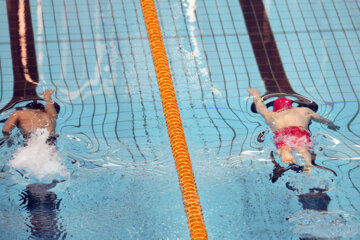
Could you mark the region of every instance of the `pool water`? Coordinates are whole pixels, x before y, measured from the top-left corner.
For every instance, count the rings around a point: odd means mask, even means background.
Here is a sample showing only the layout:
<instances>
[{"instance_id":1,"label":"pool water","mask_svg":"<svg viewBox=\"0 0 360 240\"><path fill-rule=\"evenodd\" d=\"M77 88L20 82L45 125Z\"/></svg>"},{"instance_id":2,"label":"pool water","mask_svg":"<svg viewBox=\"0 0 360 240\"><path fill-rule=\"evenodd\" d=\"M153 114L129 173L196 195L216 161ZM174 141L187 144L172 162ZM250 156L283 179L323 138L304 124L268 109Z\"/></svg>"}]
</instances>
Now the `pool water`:
<instances>
[{"instance_id":1,"label":"pool water","mask_svg":"<svg viewBox=\"0 0 360 240\"><path fill-rule=\"evenodd\" d=\"M245 89L256 86L264 95L265 87L254 55L239 0L187 0L177 1L155 0L157 12L173 80L209 239L360 239L359 189L360 131L359 106L360 23L359 2L341 0L331 1L309 0L263 1L287 77L296 92L316 102L319 107L317 113L333 121L342 128L337 132L315 122L310 125L317 164L332 169L337 175L323 169L312 169L311 173L288 170L273 183L270 179L275 166L269 154L276 149L272 142L272 134L261 116L250 110L252 100ZM23 140L18 132L13 132L14 146L0 146L0 170L0 192L3 197L0 206L0 239L190 239L178 179L169 141L140 1L86 0L48 1L30 0L31 13L39 76L38 93L49 87L56 90L54 99L61 107L57 125L58 138L56 146L43 157L33 148L27 147L26 154L34 165L40 160L45 166L55 153L57 166L49 177L43 171L30 173L21 166L9 164L15 159ZM6 7L6 1L0 1L0 14L6 23L1 24L0 49L1 107L9 102L13 93L13 75ZM308 196L320 196L328 211L303 209ZM265 129L264 142L257 142L257 136ZM10 115L10 110L2 114L2 119ZM323 193L312 188L329 189ZM42 199L45 203L38 205L36 198ZM274 159L284 167L279 158L276 154ZM299 165L303 165L302 159L296 155Z\"/></svg>"}]
</instances>

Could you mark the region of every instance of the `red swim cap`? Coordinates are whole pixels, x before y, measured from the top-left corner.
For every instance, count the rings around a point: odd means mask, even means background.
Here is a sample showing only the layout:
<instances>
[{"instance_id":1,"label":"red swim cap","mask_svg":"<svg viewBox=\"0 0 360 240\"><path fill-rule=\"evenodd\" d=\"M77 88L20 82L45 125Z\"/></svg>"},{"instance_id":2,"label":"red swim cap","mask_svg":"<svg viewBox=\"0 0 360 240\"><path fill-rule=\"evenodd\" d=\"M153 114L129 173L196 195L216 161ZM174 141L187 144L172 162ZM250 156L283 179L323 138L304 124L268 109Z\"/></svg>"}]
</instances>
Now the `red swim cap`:
<instances>
[{"instance_id":1,"label":"red swim cap","mask_svg":"<svg viewBox=\"0 0 360 240\"><path fill-rule=\"evenodd\" d=\"M279 98L274 101L273 108L273 112L278 112L276 111L290 109L292 108L292 101L288 99L284 98Z\"/></svg>"}]
</instances>

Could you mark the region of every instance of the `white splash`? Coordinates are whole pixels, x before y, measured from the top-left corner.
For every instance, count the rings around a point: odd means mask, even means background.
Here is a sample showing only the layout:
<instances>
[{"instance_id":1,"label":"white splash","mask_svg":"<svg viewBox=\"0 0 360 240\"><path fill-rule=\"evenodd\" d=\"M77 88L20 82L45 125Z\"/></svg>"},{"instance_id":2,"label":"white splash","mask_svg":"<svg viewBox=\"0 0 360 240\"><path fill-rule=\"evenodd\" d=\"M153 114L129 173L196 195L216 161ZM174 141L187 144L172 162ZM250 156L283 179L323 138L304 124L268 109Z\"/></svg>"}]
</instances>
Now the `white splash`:
<instances>
[{"instance_id":1,"label":"white splash","mask_svg":"<svg viewBox=\"0 0 360 240\"><path fill-rule=\"evenodd\" d=\"M103 30L101 28L101 23L100 6L95 4L94 14L93 19L94 19L94 23L93 27L95 36L94 35L95 40L100 40L95 42L95 48L94 48L96 56L96 64L93 65L93 74L89 80L85 76L80 78L86 80L79 88L73 91L68 90L64 89L59 89L62 93L67 95L70 100L74 100L80 98L80 96L84 100L90 97L103 94L113 94L113 78L106 78L102 76L102 71L106 72L110 72L110 67L111 66L107 65L102 68L101 67L104 57L109 54L106 45L103 41L99 41L102 39L102 35L100 34ZM87 57L84 53L84 58L88 58Z\"/></svg>"},{"instance_id":2,"label":"white splash","mask_svg":"<svg viewBox=\"0 0 360 240\"><path fill-rule=\"evenodd\" d=\"M195 13L196 9L196 0L188 0L187 3L186 15L190 18L188 19L190 23L192 23L196 22L196 17Z\"/></svg>"},{"instance_id":3,"label":"white splash","mask_svg":"<svg viewBox=\"0 0 360 240\"><path fill-rule=\"evenodd\" d=\"M56 150L55 146L49 146L46 142L49 136L49 132L45 129L39 129L30 135L26 146L23 146L17 149L9 163L10 167L23 172L26 177L35 177L40 180L50 180L57 179L60 177L69 178L70 174L66 167L62 163L63 159Z\"/></svg>"},{"instance_id":4,"label":"white splash","mask_svg":"<svg viewBox=\"0 0 360 240\"><path fill-rule=\"evenodd\" d=\"M186 13L188 24L189 22L188 27L190 38L191 43L193 50L194 51L189 51L185 50L187 60L188 59L195 59L195 60L200 68L200 73L201 73L203 77L208 77L209 73L206 67L202 66L204 65L201 54L201 49L200 51L198 40L195 34L197 28L196 23L197 19L196 18L196 11L197 7L196 4L196 0L183 0L183 6L186 7Z\"/></svg>"},{"instance_id":5,"label":"white splash","mask_svg":"<svg viewBox=\"0 0 360 240\"><path fill-rule=\"evenodd\" d=\"M218 97L221 98L222 96L222 94L220 90L214 87L211 87L212 92Z\"/></svg>"}]
</instances>

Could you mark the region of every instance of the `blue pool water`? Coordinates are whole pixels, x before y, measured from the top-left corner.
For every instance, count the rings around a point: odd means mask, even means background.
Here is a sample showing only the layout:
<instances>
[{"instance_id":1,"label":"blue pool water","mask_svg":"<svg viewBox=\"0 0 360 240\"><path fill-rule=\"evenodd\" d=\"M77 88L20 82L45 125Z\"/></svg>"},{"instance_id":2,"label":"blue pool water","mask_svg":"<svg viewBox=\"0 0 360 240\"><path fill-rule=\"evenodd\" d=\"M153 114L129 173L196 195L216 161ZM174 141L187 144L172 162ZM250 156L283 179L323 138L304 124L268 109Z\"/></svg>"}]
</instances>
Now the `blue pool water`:
<instances>
[{"instance_id":1,"label":"blue pool water","mask_svg":"<svg viewBox=\"0 0 360 240\"><path fill-rule=\"evenodd\" d=\"M360 239L360 199L359 182L360 139L359 98L360 88L359 1L349 0L263 1L287 77L296 92L318 103L318 113L335 122L341 129L335 132L318 123L312 123L310 127L314 141L318 164L333 169L336 173L315 169L310 174L288 171L273 184L269 179L274 167L270 159L270 152L275 150L271 139L272 135L262 118L250 110L252 100L245 89L255 86L264 93L265 89L254 55L239 1L235 0L155 0L156 6L185 133L209 239L298 239L303 236L321 239ZM2 171L0 175L0 239L43 239L40 232L48 231L51 236L61 239L190 239L174 162L169 143L159 92L141 8L140 1L88 0L45 1L30 0L39 78L38 93L49 87L56 90L54 99L62 106L57 125L58 138L56 149L59 164L67 171L54 173L60 182L45 196L51 200L47 209L35 209L23 201L26 185L40 182L51 183L52 179L41 178L42 167L23 178L24 169L9 166L21 145L22 137L14 135L16 145L9 147L5 145L0 148ZM10 101L13 93L13 75L6 7L6 1L0 0L0 14L4 22L0 26L0 89L1 107ZM303 210L298 196L308 193L310 188L328 188L327 194L331 199L327 211L321 212ZM34 165L38 162L48 163L47 159L31 148L26 154ZM267 130L263 144L255 140L262 130ZM46 227L38 223L42 221L49 223ZM9 109L1 117L8 117Z\"/></svg>"}]
</instances>

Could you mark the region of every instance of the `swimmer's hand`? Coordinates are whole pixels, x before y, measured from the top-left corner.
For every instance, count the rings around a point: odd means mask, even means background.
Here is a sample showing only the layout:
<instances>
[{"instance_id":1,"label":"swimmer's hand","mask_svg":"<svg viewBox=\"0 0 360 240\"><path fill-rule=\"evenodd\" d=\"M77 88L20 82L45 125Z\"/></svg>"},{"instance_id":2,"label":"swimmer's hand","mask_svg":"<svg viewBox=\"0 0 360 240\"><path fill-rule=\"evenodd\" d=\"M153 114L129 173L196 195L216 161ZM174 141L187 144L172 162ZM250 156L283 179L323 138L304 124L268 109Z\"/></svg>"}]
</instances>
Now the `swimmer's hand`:
<instances>
[{"instance_id":1,"label":"swimmer's hand","mask_svg":"<svg viewBox=\"0 0 360 240\"><path fill-rule=\"evenodd\" d=\"M6 139L10 138L10 132L6 131L2 131L3 135L2 139L1 137L0 140L0 141Z\"/></svg>"},{"instance_id":2,"label":"swimmer's hand","mask_svg":"<svg viewBox=\"0 0 360 240\"><path fill-rule=\"evenodd\" d=\"M249 93L250 94L255 97L256 96L260 96L260 91L255 88L248 88L247 90Z\"/></svg>"},{"instance_id":3,"label":"swimmer's hand","mask_svg":"<svg viewBox=\"0 0 360 240\"><path fill-rule=\"evenodd\" d=\"M45 90L43 93L40 93L44 96L44 100L48 103L49 102L53 103L51 96L54 92L56 90L50 89Z\"/></svg>"},{"instance_id":4,"label":"swimmer's hand","mask_svg":"<svg viewBox=\"0 0 360 240\"><path fill-rule=\"evenodd\" d=\"M340 126L335 125L334 123L330 121L328 124L328 128L332 130L336 130L335 131L340 129Z\"/></svg>"}]
</instances>

